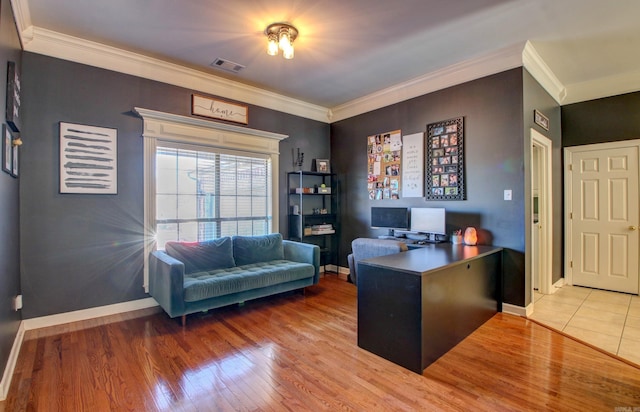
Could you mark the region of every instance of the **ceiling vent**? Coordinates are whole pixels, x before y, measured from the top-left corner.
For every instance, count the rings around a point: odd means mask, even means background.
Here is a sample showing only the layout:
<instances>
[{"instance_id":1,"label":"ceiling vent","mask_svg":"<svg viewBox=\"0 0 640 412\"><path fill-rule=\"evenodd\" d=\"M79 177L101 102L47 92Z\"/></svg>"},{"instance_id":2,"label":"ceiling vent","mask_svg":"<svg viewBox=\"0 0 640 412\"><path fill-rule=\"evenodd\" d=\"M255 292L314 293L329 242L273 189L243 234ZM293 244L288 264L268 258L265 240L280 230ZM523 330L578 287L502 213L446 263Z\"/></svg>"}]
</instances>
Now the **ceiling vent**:
<instances>
[{"instance_id":1,"label":"ceiling vent","mask_svg":"<svg viewBox=\"0 0 640 412\"><path fill-rule=\"evenodd\" d=\"M217 68L234 73L238 73L246 67L246 66L227 60L217 58L211 65L212 67Z\"/></svg>"}]
</instances>

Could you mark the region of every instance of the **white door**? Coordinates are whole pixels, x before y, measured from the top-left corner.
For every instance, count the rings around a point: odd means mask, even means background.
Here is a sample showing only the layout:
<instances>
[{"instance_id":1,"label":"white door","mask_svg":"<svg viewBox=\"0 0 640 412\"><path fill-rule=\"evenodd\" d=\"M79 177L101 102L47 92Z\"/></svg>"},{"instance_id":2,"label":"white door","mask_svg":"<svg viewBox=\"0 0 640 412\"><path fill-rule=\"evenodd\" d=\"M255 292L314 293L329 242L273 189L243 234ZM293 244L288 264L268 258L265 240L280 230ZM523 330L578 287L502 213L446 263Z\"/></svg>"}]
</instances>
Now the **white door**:
<instances>
[{"instance_id":1,"label":"white door","mask_svg":"<svg viewBox=\"0 0 640 412\"><path fill-rule=\"evenodd\" d=\"M572 284L583 286L637 294L639 286L638 274L639 216L638 142L624 146L607 144L585 146L582 151L579 147L572 152L570 158L570 178L571 196L569 216L571 220L571 231L566 235L571 237L571 262Z\"/></svg>"},{"instance_id":2,"label":"white door","mask_svg":"<svg viewBox=\"0 0 640 412\"><path fill-rule=\"evenodd\" d=\"M544 294L552 294L556 289L552 287L552 264L553 242L552 235L553 231L552 206L552 141L531 128L531 151L530 155L531 165L531 232L528 250L531 256L531 264L532 288Z\"/></svg>"},{"instance_id":3,"label":"white door","mask_svg":"<svg viewBox=\"0 0 640 412\"><path fill-rule=\"evenodd\" d=\"M541 291L540 282L540 273L542 265L540 265L541 254L540 235L541 225L539 221L539 205L540 195L539 187L540 175L539 148L534 144L532 144L531 154L532 198L532 202L531 206L532 214L532 220L531 235L532 239L531 246L531 269L533 289L537 291Z\"/></svg>"}]
</instances>

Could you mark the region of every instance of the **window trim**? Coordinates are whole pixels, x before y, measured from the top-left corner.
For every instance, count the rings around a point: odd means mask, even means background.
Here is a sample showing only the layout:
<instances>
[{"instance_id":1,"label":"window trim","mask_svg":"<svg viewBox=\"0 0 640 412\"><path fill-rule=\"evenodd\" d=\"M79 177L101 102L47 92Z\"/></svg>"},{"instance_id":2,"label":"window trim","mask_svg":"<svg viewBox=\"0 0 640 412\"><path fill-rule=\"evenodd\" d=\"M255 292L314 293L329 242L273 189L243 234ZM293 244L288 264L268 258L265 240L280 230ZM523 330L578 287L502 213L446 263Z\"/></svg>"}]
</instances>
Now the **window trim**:
<instances>
[{"instance_id":1,"label":"window trim","mask_svg":"<svg viewBox=\"0 0 640 412\"><path fill-rule=\"evenodd\" d=\"M250 155L255 154L270 156L272 171L272 208L273 212L271 232L277 231L279 227L279 142L289 136L281 134L264 131L191 117L167 113L135 107L133 111L143 118L143 129L144 207L144 279L143 284L144 290L148 293L149 276L148 261L149 254L156 249L154 234L156 216L156 203L155 158L157 147L162 143L170 143L191 144L234 151Z\"/></svg>"}]
</instances>

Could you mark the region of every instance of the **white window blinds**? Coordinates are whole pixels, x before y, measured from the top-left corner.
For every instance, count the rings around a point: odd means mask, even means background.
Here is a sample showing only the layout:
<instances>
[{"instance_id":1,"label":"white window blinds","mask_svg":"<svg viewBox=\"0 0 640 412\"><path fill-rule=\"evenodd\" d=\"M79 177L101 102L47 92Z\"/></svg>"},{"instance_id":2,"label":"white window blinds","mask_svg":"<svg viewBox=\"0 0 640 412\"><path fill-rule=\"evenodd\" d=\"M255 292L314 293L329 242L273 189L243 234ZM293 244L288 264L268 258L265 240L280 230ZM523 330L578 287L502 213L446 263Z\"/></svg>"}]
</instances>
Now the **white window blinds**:
<instances>
[{"instance_id":1,"label":"white window blinds","mask_svg":"<svg viewBox=\"0 0 640 412\"><path fill-rule=\"evenodd\" d=\"M243 155L225 153L211 148L200 148L195 151L192 147L175 144L171 147L158 146L156 150L156 241L159 248L163 248L165 243L170 240L189 241L202 241L224 236L241 235L257 235L269 233L271 227L272 215L271 161L269 157L249 154Z\"/></svg>"}]
</instances>

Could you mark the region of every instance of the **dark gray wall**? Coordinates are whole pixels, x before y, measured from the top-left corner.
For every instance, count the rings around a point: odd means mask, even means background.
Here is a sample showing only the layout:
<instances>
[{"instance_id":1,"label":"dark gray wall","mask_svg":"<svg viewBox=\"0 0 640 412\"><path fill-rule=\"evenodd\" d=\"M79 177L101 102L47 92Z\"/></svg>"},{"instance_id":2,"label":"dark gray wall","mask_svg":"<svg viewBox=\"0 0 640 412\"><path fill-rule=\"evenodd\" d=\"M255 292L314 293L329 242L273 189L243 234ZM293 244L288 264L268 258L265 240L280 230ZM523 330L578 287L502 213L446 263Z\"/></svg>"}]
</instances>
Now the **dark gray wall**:
<instances>
[{"instance_id":1,"label":"dark gray wall","mask_svg":"<svg viewBox=\"0 0 640 412\"><path fill-rule=\"evenodd\" d=\"M640 139L640 91L616 96L567 105L562 107L562 146L564 147L624 140Z\"/></svg>"},{"instance_id":2,"label":"dark gray wall","mask_svg":"<svg viewBox=\"0 0 640 412\"><path fill-rule=\"evenodd\" d=\"M7 364L8 358L19 327L20 319L20 312L15 312L12 308L13 298L20 293L19 235L19 189L20 179L13 178L8 174L0 171L0 243L0 249L0 377L2 377ZM5 98L6 94L7 62L12 61L16 63L19 69L21 62L21 54L20 45L9 0L0 0L0 85L0 114L4 125L6 103Z\"/></svg>"},{"instance_id":3,"label":"dark gray wall","mask_svg":"<svg viewBox=\"0 0 640 412\"><path fill-rule=\"evenodd\" d=\"M561 139L562 141L561 118L561 110L559 105L526 70L524 70L523 85L523 105L524 131L525 141L529 141L532 128L552 141L552 203L553 211L552 215L553 229L552 238L553 242L552 269L552 283L558 281L563 275L563 185ZM531 147L527 144L525 148L525 194L531 193L530 186L531 179L530 166ZM545 130L534 122L534 112L535 108L543 113L549 120L549 131ZM530 262L527 266L526 277L527 303L531 302L531 285ZM526 222L532 222L531 197L525 198ZM526 225L526 236L530 239L531 225Z\"/></svg>"},{"instance_id":4,"label":"dark gray wall","mask_svg":"<svg viewBox=\"0 0 640 412\"><path fill-rule=\"evenodd\" d=\"M24 297L23 317L30 318L122 302L146 297L143 288L143 167L142 120L131 113L132 108L139 107L183 115L190 115L191 90L31 53L23 55L23 86L25 147L22 154L21 199L21 226L22 290ZM58 129L60 121L114 128L118 129L118 195L59 194L59 142ZM255 106L249 106L249 127L289 135L281 144L280 177L291 169L291 147L301 147L306 159L329 157L329 125ZM280 209L280 232L284 234L286 229L285 208ZM286 206L285 187L281 187L280 202Z\"/></svg>"},{"instance_id":5,"label":"dark gray wall","mask_svg":"<svg viewBox=\"0 0 640 412\"><path fill-rule=\"evenodd\" d=\"M524 266L525 230L523 83L523 68L518 68L439 91L331 124L331 156L333 170L341 176L341 265L346 265L346 256L350 249L350 242L357 237L374 237L385 232L369 228L370 210L371 206L446 207L449 231L474 225L490 234L486 242L506 248L505 259L504 302L525 306L525 270ZM401 129L403 135L426 131L426 124L464 115L467 201L426 201L422 198L402 198L398 200L369 200L367 190L367 171L366 138L370 135ZM513 189L513 201L503 201L503 189Z\"/></svg>"}]
</instances>

